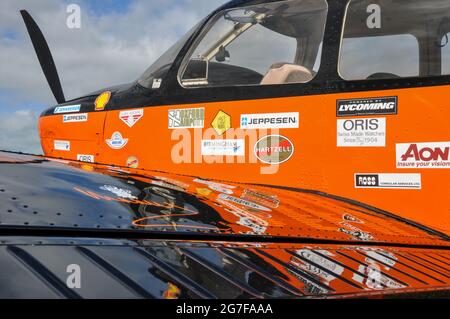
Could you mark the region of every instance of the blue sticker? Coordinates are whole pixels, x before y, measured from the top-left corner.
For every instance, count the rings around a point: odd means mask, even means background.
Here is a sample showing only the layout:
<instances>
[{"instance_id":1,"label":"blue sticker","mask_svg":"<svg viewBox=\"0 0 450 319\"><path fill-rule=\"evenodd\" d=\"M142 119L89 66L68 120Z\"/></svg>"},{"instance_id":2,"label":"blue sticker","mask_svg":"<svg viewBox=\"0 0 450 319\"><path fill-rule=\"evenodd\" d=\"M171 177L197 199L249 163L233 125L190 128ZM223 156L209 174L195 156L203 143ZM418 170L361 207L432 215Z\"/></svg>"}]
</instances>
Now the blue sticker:
<instances>
[{"instance_id":1,"label":"blue sticker","mask_svg":"<svg viewBox=\"0 0 450 319\"><path fill-rule=\"evenodd\" d=\"M54 111L54 115L55 114L72 113L79 112L81 108L81 105L73 105L71 106L66 106L56 107Z\"/></svg>"}]
</instances>

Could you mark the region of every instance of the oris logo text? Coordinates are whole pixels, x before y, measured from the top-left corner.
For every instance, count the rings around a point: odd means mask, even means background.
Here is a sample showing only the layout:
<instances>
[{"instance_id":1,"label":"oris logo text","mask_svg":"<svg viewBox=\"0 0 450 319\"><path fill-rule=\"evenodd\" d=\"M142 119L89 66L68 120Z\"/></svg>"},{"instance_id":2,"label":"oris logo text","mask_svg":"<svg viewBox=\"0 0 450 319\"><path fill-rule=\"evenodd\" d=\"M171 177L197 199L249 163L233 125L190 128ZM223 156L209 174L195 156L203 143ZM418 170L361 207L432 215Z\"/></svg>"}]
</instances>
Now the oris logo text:
<instances>
[{"instance_id":1,"label":"oris logo text","mask_svg":"<svg viewBox=\"0 0 450 319\"><path fill-rule=\"evenodd\" d=\"M404 144L397 144L397 168L431 168L437 169L450 168L450 142L442 142L440 143L426 143Z\"/></svg>"}]
</instances>

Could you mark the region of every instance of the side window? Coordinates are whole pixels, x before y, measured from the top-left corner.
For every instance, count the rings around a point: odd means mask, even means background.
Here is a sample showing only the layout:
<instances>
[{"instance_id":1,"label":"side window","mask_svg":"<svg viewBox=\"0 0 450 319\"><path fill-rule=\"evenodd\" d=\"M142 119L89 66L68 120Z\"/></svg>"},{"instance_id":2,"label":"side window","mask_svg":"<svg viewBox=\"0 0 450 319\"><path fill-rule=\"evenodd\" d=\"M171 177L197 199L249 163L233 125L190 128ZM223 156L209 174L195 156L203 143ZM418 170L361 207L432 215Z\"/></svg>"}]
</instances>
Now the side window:
<instances>
[{"instance_id":1,"label":"side window","mask_svg":"<svg viewBox=\"0 0 450 319\"><path fill-rule=\"evenodd\" d=\"M180 83L185 87L204 87L258 85L271 85L293 83L307 83L314 78L320 66L321 50L327 13L327 5L326 0L303 1L299 0L290 0L229 10L220 13L215 17L191 50L180 71L179 76Z\"/></svg>"},{"instance_id":2,"label":"side window","mask_svg":"<svg viewBox=\"0 0 450 319\"><path fill-rule=\"evenodd\" d=\"M419 45L417 39L411 35L406 34L402 35L397 35L379 36L372 38L367 37L347 38L343 39L340 62L339 64L341 77L347 80L378 79L385 78L408 77L419 76Z\"/></svg>"},{"instance_id":3,"label":"side window","mask_svg":"<svg viewBox=\"0 0 450 319\"><path fill-rule=\"evenodd\" d=\"M339 73L344 80L393 79L397 78L437 76L449 74L450 64L445 68L445 53L450 54L445 36L450 30L450 2L446 0L427 0L425 5L423 0L351 0L347 9L340 52ZM450 55L446 61L450 62Z\"/></svg>"}]
</instances>

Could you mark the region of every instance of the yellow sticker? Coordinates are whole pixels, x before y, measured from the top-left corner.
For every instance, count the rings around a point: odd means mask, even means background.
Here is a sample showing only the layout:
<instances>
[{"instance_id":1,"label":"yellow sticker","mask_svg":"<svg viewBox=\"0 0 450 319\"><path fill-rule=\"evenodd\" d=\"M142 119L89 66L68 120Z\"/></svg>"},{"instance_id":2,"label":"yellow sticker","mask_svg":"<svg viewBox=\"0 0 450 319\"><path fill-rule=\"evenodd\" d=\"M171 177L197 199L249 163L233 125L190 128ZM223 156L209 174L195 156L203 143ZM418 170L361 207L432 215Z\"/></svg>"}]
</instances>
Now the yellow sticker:
<instances>
[{"instance_id":1,"label":"yellow sticker","mask_svg":"<svg viewBox=\"0 0 450 319\"><path fill-rule=\"evenodd\" d=\"M95 170L93 166L84 164L82 166L81 164L81 169L82 169L89 172L93 172Z\"/></svg>"},{"instance_id":2,"label":"yellow sticker","mask_svg":"<svg viewBox=\"0 0 450 319\"><path fill-rule=\"evenodd\" d=\"M168 283L168 287L166 291L163 294L164 299L178 299L181 294L181 290L175 285L171 283Z\"/></svg>"},{"instance_id":3,"label":"yellow sticker","mask_svg":"<svg viewBox=\"0 0 450 319\"><path fill-rule=\"evenodd\" d=\"M196 190L198 195L202 196L207 197L210 195L211 195L212 191L206 188L197 188Z\"/></svg>"},{"instance_id":4,"label":"yellow sticker","mask_svg":"<svg viewBox=\"0 0 450 319\"><path fill-rule=\"evenodd\" d=\"M212 123L212 127L215 129L216 133L220 136L222 135L232 127L231 120L231 116L222 111L219 111Z\"/></svg>"},{"instance_id":5,"label":"yellow sticker","mask_svg":"<svg viewBox=\"0 0 450 319\"><path fill-rule=\"evenodd\" d=\"M132 156L128 158L126 162L126 166L130 168L137 169L139 166L139 161L136 157Z\"/></svg>"},{"instance_id":6,"label":"yellow sticker","mask_svg":"<svg viewBox=\"0 0 450 319\"><path fill-rule=\"evenodd\" d=\"M98 111L103 111L108 103L109 103L111 95L111 92L109 91L105 91L107 92L104 92L100 95L99 95L95 101L95 110Z\"/></svg>"}]
</instances>

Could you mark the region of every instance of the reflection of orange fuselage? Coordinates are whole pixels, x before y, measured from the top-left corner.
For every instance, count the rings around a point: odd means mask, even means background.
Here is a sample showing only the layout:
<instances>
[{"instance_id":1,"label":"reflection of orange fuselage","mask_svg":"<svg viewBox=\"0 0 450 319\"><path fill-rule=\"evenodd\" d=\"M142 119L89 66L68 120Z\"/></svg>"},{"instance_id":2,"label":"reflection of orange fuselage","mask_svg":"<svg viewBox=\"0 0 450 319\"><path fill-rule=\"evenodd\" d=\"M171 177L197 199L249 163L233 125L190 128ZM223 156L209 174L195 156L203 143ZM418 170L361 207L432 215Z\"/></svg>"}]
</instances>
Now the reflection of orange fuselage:
<instances>
[{"instance_id":1,"label":"reflection of orange fuselage","mask_svg":"<svg viewBox=\"0 0 450 319\"><path fill-rule=\"evenodd\" d=\"M62 114L45 116L40 119L40 133L45 154L49 156L78 160L80 155L91 155L95 162L126 166L128 162L138 163L139 168L164 171L214 179L294 187L320 191L365 203L444 232L450 235L450 222L448 218L450 206L450 166L432 166L424 167L419 163L434 162L437 156L444 162L449 153L445 147L450 141L450 108L448 101L449 86L336 94L241 101L205 103L156 107L142 107L120 110L91 111L86 121L64 123ZM385 145L360 146L338 145L338 120L352 119L361 120L374 118L386 119ZM336 101L357 98L381 97L398 96L398 114L336 117ZM283 113L299 112L299 128L286 128L275 130L240 130L241 114ZM281 135L292 142L294 152L288 160L279 165L263 164L255 154L255 144L266 135ZM385 188L357 188L355 184L355 174L418 174L421 185L415 189ZM168 110L204 108L204 128L168 129ZM245 140L245 156L202 156L202 140ZM412 159L420 157L415 166L399 167L398 156ZM358 136L358 129L371 124L369 120L353 122L356 128L349 137ZM70 150L55 150L55 140L70 142ZM424 143L423 147L414 151L409 151L408 145ZM227 114L232 120L227 128ZM134 111L123 115L121 111ZM226 115L217 117L220 111Z\"/></svg>"}]
</instances>

